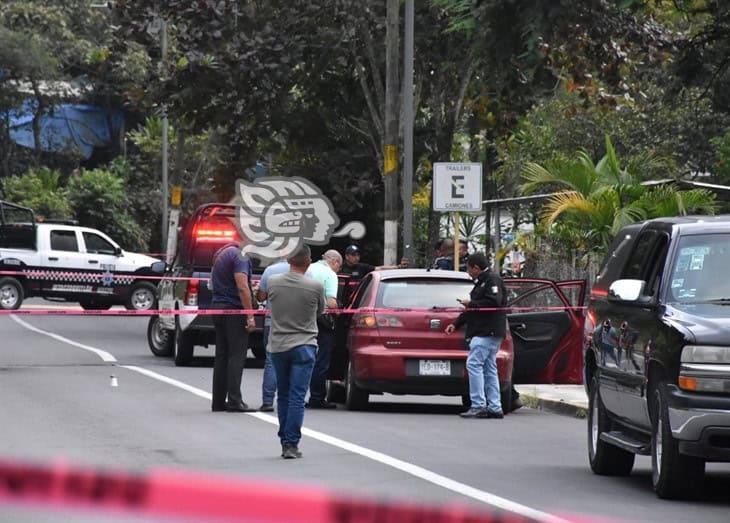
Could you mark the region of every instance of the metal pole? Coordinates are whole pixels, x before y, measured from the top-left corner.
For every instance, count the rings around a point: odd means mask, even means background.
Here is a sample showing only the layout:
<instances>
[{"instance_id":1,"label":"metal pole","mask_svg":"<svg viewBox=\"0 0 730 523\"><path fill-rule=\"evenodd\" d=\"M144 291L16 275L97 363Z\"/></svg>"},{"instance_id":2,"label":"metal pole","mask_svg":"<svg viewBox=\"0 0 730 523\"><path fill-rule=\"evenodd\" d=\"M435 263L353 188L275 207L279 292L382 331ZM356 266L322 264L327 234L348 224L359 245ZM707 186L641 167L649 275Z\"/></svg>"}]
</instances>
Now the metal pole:
<instances>
[{"instance_id":1,"label":"metal pole","mask_svg":"<svg viewBox=\"0 0 730 523\"><path fill-rule=\"evenodd\" d=\"M403 99L404 109L403 113L404 137L404 162L402 187L403 209L403 255L413 262L413 212L412 205L413 183L413 137L414 115L413 85L414 79L414 0L406 0L405 5L404 65L403 88Z\"/></svg>"},{"instance_id":2,"label":"metal pole","mask_svg":"<svg viewBox=\"0 0 730 523\"><path fill-rule=\"evenodd\" d=\"M460 214L457 210L457 212L452 213L452 217L454 224L454 242L453 271L459 271L460 265L459 249L460 245Z\"/></svg>"},{"instance_id":3,"label":"metal pole","mask_svg":"<svg viewBox=\"0 0 730 523\"><path fill-rule=\"evenodd\" d=\"M161 165L162 177L162 206L161 245L163 249L167 246L168 222L168 208L169 198L168 175L168 119L166 107L163 107L162 134L162 149L161 153L162 159ZM167 24L166 20L162 19L161 34L161 50L162 70L164 71L167 55Z\"/></svg>"}]
</instances>

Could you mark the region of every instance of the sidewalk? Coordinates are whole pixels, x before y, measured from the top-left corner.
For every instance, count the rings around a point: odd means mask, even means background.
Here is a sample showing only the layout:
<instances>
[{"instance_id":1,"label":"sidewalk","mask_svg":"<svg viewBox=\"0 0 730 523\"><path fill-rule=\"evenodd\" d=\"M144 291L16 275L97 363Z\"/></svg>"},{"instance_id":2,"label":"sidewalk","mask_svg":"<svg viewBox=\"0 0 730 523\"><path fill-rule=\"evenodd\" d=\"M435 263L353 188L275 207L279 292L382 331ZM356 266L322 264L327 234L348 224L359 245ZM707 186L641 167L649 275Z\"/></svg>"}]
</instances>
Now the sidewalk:
<instances>
[{"instance_id":1,"label":"sidewalk","mask_svg":"<svg viewBox=\"0 0 730 523\"><path fill-rule=\"evenodd\" d=\"M516 385L515 387L519 393L524 404L529 407L580 418L586 418L588 407L588 399L583 385Z\"/></svg>"}]
</instances>

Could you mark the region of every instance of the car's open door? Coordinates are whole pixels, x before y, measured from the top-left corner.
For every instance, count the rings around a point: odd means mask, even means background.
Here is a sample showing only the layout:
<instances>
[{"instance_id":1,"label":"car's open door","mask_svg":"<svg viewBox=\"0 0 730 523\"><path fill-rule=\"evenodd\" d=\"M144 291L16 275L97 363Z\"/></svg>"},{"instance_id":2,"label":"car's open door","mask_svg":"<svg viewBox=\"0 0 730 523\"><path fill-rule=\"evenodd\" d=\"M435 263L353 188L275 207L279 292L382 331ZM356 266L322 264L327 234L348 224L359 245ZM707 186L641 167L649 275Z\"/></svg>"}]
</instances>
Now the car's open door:
<instances>
[{"instance_id":1,"label":"car's open door","mask_svg":"<svg viewBox=\"0 0 730 523\"><path fill-rule=\"evenodd\" d=\"M539 383L578 384L582 382L582 342L584 318L583 304L585 291L585 280L575 280L556 282L540 279L517 278L504 280L507 291L507 303L511 310L507 316L514 344L514 362L513 383Z\"/></svg>"}]
</instances>

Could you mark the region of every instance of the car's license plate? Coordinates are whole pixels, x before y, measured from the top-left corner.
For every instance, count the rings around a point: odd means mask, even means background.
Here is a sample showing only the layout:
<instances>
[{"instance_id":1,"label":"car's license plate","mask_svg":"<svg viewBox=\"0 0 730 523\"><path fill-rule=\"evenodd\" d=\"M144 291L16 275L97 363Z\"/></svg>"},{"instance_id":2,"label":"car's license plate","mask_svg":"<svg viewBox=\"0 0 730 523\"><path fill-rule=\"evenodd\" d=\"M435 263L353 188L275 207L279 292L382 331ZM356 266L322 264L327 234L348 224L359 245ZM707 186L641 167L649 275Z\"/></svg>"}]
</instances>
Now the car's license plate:
<instances>
[{"instance_id":1,"label":"car's license plate","mask_svg":"<svg viewBox=\"0 0 730 523\"><path fill-rule=\"evenodd\" d=\"M447 376L451 374L451 362L448 360L419 360L419 375L426 376Z\"/></svg>"}]
</instances>

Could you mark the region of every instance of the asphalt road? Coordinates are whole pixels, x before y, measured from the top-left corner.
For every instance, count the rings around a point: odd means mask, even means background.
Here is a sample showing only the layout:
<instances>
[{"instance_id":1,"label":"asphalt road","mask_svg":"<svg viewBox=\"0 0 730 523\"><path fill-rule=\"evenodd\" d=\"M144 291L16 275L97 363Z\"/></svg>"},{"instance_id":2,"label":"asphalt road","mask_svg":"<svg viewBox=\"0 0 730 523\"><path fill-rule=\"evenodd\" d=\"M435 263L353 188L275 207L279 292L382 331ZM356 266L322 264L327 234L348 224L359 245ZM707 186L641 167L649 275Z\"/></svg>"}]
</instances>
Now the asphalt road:
<instances>
[{"instance_id":1,"label":"asphalt road","mask_svg":"<svg viewBox=\"0 0 730 523\"><path fill-rule=\"evenodd\" d=\"M730 505L730 465L709 465L706 495L698 502L667 502L656 499L651 489L649 459L640 457L630 478L594 477L586 464L585 421L523 408L502 420L462 420L457 416L461 403L453 398L377 397L370 412L307 411L304 424L310 431L301 442L304 460L281 461L273 416L210 412L211 363L207 349L196 349L195 365L177 369L170 360L153 357L146 345L146 318L20 317L18 321L4 315L0 319L0 458L51 460L63 458L72 463L113 466L134 470L168 467L257 478L279 482L325 487L338 492L431 503L462 503L488 509L490 500L561 516L580 516L626 521L677 521L728 522ZM254 407L260 404L261 365L250 359L244 374L244 400ZM16 514L0 509L0 520L14 521ZM116 375L119 387L110 387L110 375Z\"/></svg>"}]
</instances>

